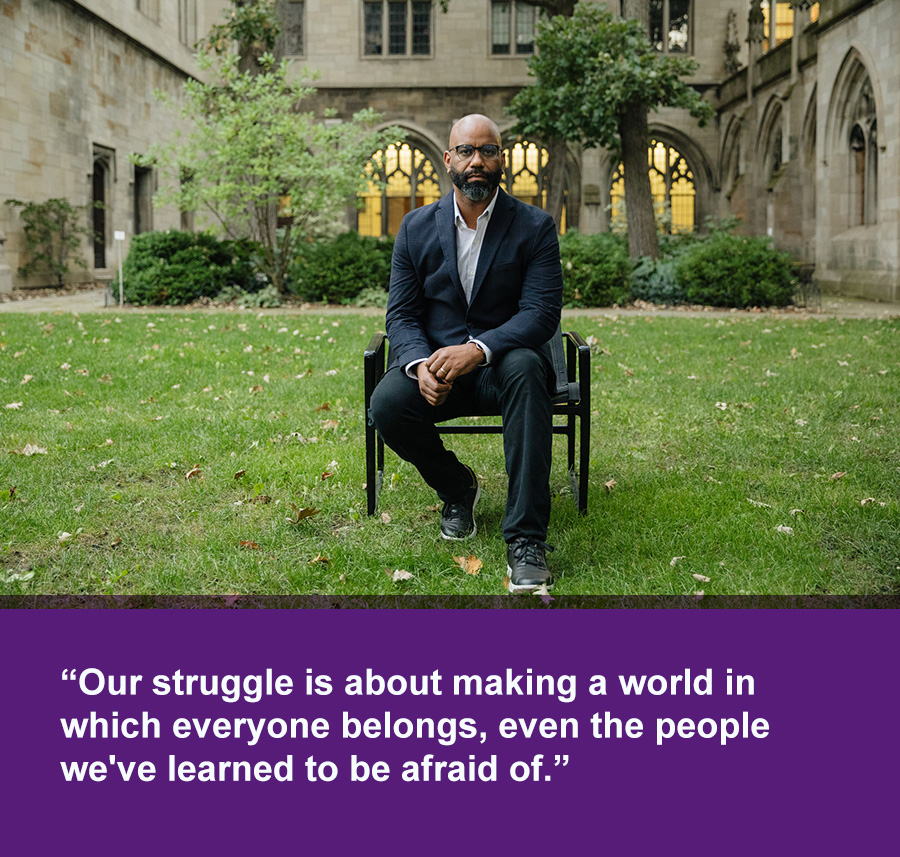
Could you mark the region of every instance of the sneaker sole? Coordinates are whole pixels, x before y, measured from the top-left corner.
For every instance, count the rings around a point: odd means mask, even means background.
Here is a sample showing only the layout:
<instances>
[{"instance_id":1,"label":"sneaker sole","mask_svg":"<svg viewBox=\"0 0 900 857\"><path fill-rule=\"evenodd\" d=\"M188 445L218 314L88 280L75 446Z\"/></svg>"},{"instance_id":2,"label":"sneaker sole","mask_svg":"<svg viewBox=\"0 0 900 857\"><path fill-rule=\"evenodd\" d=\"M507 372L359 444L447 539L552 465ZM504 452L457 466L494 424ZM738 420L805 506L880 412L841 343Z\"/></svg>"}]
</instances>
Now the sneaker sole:
<instances>
[{"instance_id":1,"label":"sneaker sole","mask_svg":"<svg viewBox=\"0 0 900 857\"><path fill-rule=\"evenodd\" d=\"M547 582L539 584L522 584L518 585L513 583L511 578L512 570L509 564L507 568L508 588L509 592L524 591L532 591L544 586L549 590L553 587L554 583L552 579Z\"/></svg>"},{"instance_id":2,"label":"sneaker sole","mask_svg":"<svg viewBox=\"0 0 900 857\"><path fill-rule=\"evenodd\" d=\"M444 540L459 541L464 541L474 537L477 533L477 524L474 518L475 511L481 494L481 486L479 482L476 487L476 494L472 505L473 527L472 532L464 536L448 536L441 531L441 535Z\"/></svg>"}]
</instances>

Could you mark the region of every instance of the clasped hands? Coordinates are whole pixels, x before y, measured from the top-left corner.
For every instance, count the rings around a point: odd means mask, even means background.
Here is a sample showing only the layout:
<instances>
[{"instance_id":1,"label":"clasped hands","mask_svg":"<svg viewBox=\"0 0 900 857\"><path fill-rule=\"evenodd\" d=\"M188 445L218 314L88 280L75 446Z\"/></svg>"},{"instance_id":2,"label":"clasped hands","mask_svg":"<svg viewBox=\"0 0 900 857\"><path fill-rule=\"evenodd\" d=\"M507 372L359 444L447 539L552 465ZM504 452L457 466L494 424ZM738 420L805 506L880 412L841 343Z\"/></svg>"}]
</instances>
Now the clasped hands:
<instances>
[{"instance_id":1,"label":"clasped hands","mask_svg":"<svg viewBox=\"0 0 900 857\"><path fill-rule=\"evenodd\" d=\"M416 366L419 388L421 394L430 405L436 406L444 403L456 379L471 372L484 361L484 354L479 347L471 341L461 345L443 347L434 352L429 358Z\"/></svg>"}]
</instances>

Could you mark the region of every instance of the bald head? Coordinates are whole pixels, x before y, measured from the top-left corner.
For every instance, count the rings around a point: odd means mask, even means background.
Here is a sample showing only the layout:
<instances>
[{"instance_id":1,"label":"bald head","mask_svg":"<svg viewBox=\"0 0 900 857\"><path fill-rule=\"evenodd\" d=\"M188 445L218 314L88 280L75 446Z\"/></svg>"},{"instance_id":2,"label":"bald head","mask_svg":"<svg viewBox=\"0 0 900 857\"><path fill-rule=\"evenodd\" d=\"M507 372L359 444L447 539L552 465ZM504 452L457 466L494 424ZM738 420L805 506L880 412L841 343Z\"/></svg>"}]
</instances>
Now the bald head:
<instances>
[{"instance_id":1,"label":"bald head","mask_svg":"<svg viewBox=\"0 0 900 857\"><path fill-rule=\"evenodd\" d=\"M471 142L476 138L484 142L492 142L501 145L501 136L498 127L494 121L482 114L470 114L457 121L451 128L449 142L451 148L459 144Z\"/></svg>"}]
</instances>

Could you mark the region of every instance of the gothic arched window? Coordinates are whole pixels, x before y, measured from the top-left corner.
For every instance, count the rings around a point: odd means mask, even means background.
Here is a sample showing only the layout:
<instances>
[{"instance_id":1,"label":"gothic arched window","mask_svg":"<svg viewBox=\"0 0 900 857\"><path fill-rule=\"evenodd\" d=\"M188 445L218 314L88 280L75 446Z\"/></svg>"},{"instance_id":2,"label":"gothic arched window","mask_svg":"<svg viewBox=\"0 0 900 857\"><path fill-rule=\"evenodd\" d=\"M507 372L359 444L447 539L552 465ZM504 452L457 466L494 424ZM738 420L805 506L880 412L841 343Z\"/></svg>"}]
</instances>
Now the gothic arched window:
<instances>
[{"instance_id":1,"label":"gothic arched window","mask_svg":"<svg viewBox=\"0 0 900 857\"><path fill-rule=\"evenodd\" d=\"M435 166L425 153L409 143L391 145L374 154L374 164L367 169L369 180L367 190L359 195L362 207L358 214L357 228L360 234L378 237L398 234L403 216L411 210L439 200L441 193Z\"/></svg>"},{"instance_id":2,"label":"gothic arched window","mask_svg":"<svg viewBox=\"0 0 900 857\"><path fill-rule=\"evenodd\" d=\"M648 155L650 179L656 217L667 232L691 232L695 226L695 197L696 193L693 173L684 157L674 148L656 140L651 140ZM611 205L611 223L613 227L624 228L626 221L624 206L624 165L620 162L612 177L610 197Z\"/></svg>"},{"instance_id":3,"label":"gothic arched window","mask_svg":"<svg viewBox=\"0 0 900 857\"><path fill-rule=\"evenodd\" d=\"M504 191L524 202L546 209L545 173L549 160L548 150L526 139L505 147L506 165L501 185ZM559 230L565 233L566 211L566 204L564 198L562 219Z\"/></svg>"}]
</instances>

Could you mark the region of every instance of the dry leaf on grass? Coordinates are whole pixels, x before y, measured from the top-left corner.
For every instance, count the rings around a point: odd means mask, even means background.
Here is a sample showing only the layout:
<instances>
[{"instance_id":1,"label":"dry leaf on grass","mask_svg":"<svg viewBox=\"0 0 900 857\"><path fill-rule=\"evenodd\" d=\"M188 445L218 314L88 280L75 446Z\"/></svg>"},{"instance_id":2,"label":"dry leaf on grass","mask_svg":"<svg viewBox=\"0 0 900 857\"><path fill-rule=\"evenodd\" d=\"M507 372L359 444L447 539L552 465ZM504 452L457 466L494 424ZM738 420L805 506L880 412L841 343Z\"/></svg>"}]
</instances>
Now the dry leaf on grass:
<instances>
[{"instance_id":1,"label":"dry leaf on grass","mask_svg":"<svg viewBox=\"0 0 900 857\"><path fill-rule=\"evenodd\" d=\"M833 481L840 479L847 475L847 471L835 472L830 478Z\"/></svg>"},{"instance_id":2,"label":"dry leaf on grass","mask_svg":"<svg viewBox=\"0 0 900 857\"><path fill-rule=\"evenodd\" d=\"M246 471L243 469L241 469L234 474L234 478L235 480L239 479L243 476L244 476Z\"/></svg>"},{"instance_id":3,"label":"dry leaf on grass","mask_svg":"<svg viewBox=\"0 0 900 857\"><path fill-rule=\"evenodd\" d=\"M41 454L47 454L48 450L45 448L32 444L27 444L20 449L11 451L10 454L18 454L26 456L31 456Z\"/></svg>"},{"instance_id":4,"label":"dry leaf on grass","mask_svg":"<svg viewBox=\"0 0 900 857\"><path fill-rule=\"evenodd\" d=\"M780 525L775 528L775 531L783 534L790 535L794 534L793 528L782 525Z\"/></svg>"},{"instance_id":5,"label":"dry leaf on grass","mask_svg":"<svg viewBox=\"0 0 900 857\"><path fill-rule=\"evenodd\" d=\"M288 504L296 511L296 518L292 518L288 516L287 520L294 525L298 525L303 520L319 513L321 510L311 507L300 509L293 503Z\"/></svg>"},{"instance_id":6,"label":"dry leaf on grass","mask_svg":"<svg viewBox=\"0 0 900 857\"><path fill-rule=\"evenodd\" d=\"M388 524L390 523L392 519L390 515L386 512L381 515L380 519L383 524Z\"/></svg>"},{"instance_id":7,"label":"dry leaf on grass","mask_svg":"<svg viewBox=\"0 0 900 857\"><path fill-rule=\"evenodd\" d=\"M199 465L195 465L192 469L185 474L185 478L189 480L193 478L197 478L202 479L202 473L200 469Z\"/></svg>"},{"instance_id":8,"label":"dry leaf on grass","mask_svg":"<svg viewBox=\"0 0 900 857\"><path fill-rule=\"evenodd\" d=\"M252 550L258 550L261 548L257 542L249 540L240 540L240 547Z\"/></svg>"},{"instance_id":9,"label":"dry leaf on grass","mask_svg":"<svg viewBox=\"0 0 900 857\"><path fill-rule=\"evenodd\" d=\"M686 558L686 556L676 556L671 559L670 563L670 567L674 568L679 561Z\"/></svg>"},{"instance_id":10,"label":"dry leaf on grass","mask_svg":"<svg viewBox=\"0 0 900 857\"><path fill-rule=\"evenodd\" d=\"M323 564L327 564L331 561L327 556L320 554L313 558L308 561L308 565Z\"/></svg>"},{"instance_id":11,"label":"dry leaf on grass","mask_svg":"<svg viewBox=\"0 0 900 857\"><path fill-rule=\"evenodd\" d=\"M387 573L391 574L392 580L394 582L411 579L413 577L412 573L405 570L394 570L393 572L387 571Z\"/></svg>"},{"instance_id":12,"label":"dry leaf on grass","mask_svg":"<svg viewBox=\"0 0 900 857\"><path fill-rule=\"evenodd\" d=\"M466 557L459 556L453 557L454 561L462 570L471 575L478 575L483 565L482 561L475 556L471 554Z\"/></svg>"},{"instance_id":13,"label":"dry leaf on grass","mask_svg":"<svg viewBox=\"0 0 900 857\"><path fill-rule=\"evenodd\" d=\"M711 578L707 576L697 573L693 573L692 577L699 582L703 583L707 583L711 582Z\"/></svg>"},{"instance_id":14,"label":"dry leaf on grass","mask_svg":"<svg viewBox=\"0 0 900 857\"><path fill-rule=\"evenodd\" d=\"M613 489L617 483L615 479L611 479L606 482L604 486L607 492L607 493L611 493Z\"/></svg>"}]
</instances>

